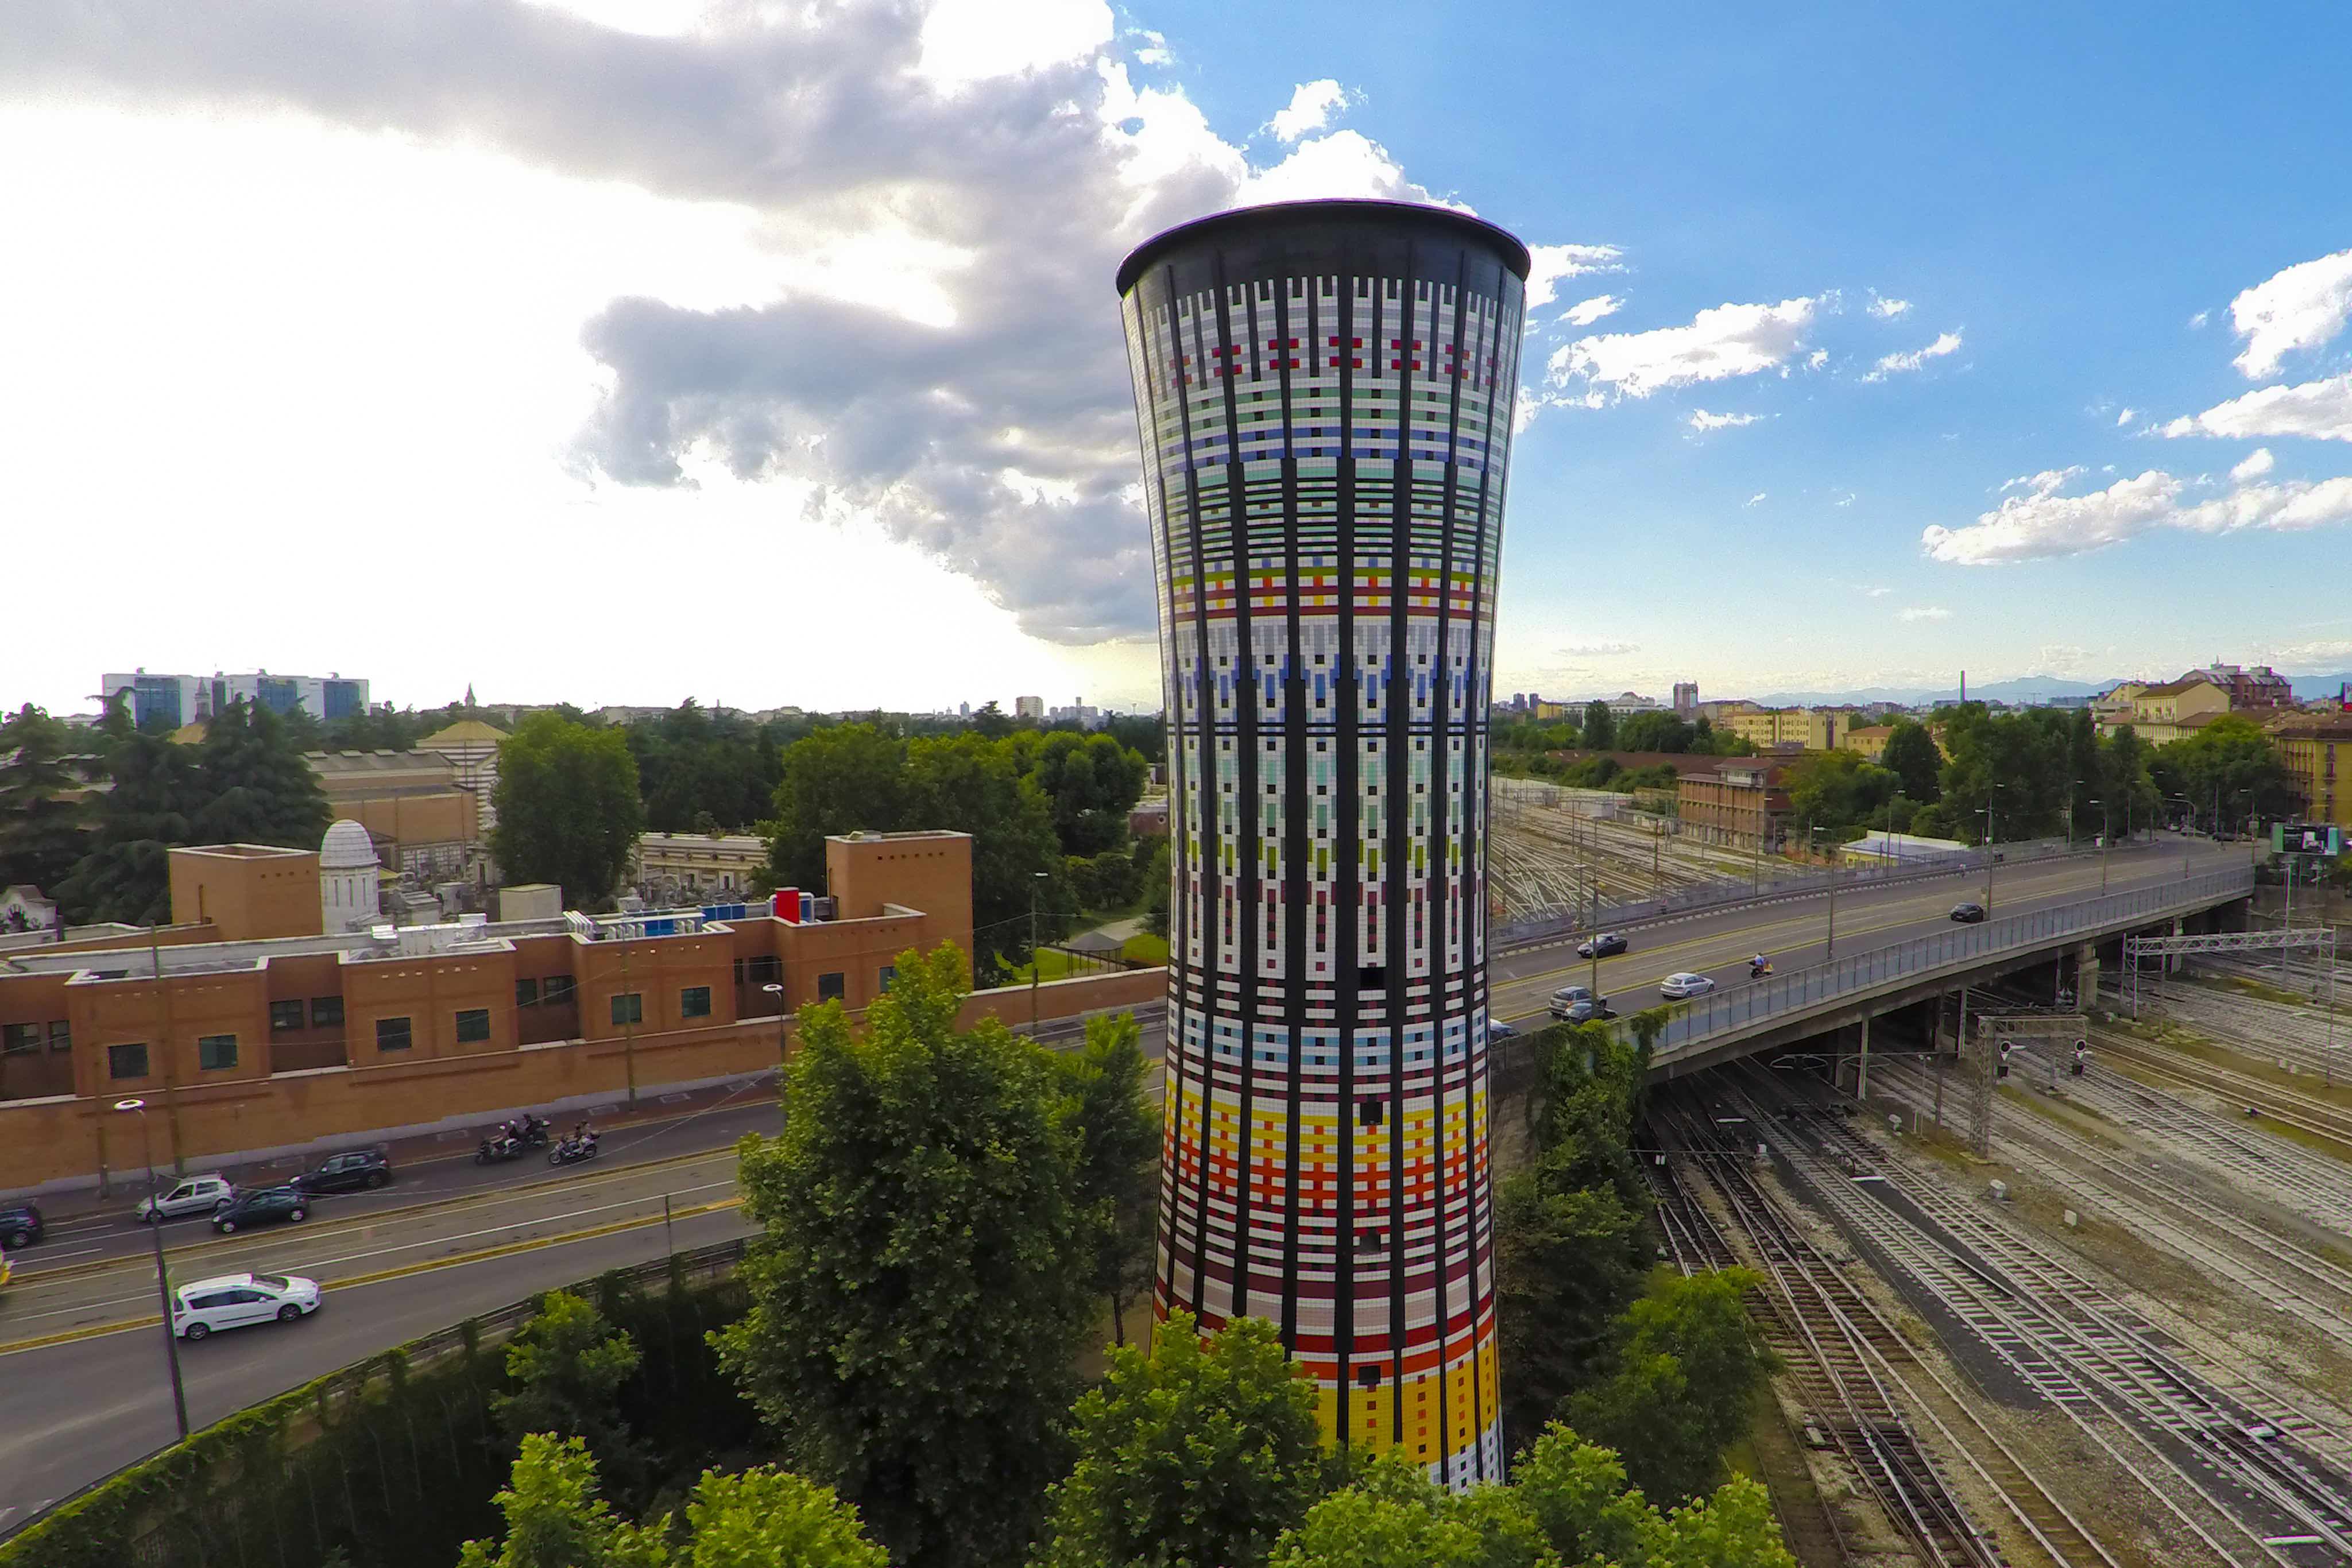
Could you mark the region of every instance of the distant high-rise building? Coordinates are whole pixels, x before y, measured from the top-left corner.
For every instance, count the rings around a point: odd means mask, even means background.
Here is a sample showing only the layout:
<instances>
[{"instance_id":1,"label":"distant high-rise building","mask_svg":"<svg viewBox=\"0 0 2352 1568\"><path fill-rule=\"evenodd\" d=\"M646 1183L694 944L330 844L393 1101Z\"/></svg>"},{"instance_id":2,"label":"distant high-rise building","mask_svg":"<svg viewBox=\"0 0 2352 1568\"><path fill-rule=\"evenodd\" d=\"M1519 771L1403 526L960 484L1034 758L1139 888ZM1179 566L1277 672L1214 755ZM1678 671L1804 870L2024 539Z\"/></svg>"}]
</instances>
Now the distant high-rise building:
<instances>
[{"instance_id":1,"label":"distant high-rise building","mask_svg":"<svg viewBox=\"0 0 2352 1568\"><path fill-rule=\"evenodd\" d=\"M1673 687L1673 710L1678 716L1688 719L1695 716L1698 703L1698 685L1693 682L1675 682Z\"/></svg>"},{"instance_id":2,"label":"distant high-rise building","mask_svg":"<svg viewBox=\"0 0 2352 1568\"><path fill-rule=\"evenodd\" d=\"M1244 1314L1273 1320L1293 1358L1318 1386L1325 1427L1341 1445L1403 1454L1456 1487L1502 1475L1487 1060L1486 809L1495 596L1529 252L1507 233L1459 212L1388 203L1323 201L1262 206L1206 218L1159 236L1129 256L1118 274L1156 566L1168 741L1172 880L1164 1172L1154 1308L1189 1311L1207 1331Z\"/></svg>"},{"instance_id":3,"label":"distant high-rise building","mask_svg":"<svg viewBox=\"0 0 2352 1568\"><path fill-rule=\"evenodd\" d=\"M971 704L967 701L959 704L959 716L961 719L969 720L971 713Z\"/></svg>"},{"instance_id":4,"label":"distant high-rise building","mask_svg":"<svg viewBox=\"0 0 2352 1568\"><path fill-rule=\"evenodd\" d=\"M1034 695L1020 695L1015 698L1014 717L1041 720L1045 717L1044 698Z\"/></svg>"},{"instance_id":5,"label":"distant high-rise building","mask_svg":"<svg viewBox=\"0 0 2352 1568\"><path fill-rule=\"evenodd\" d=\"M271 674L265 671L203 676L189 674L154 674L140 669L129 674L108 674L101 676L101 694L110 702L119 695L127 695L133 723L144 725L152 720L167 720L176 727L207 719L239 698L281 715L299 707L322 721L358 716L367 711L369 683L362 679Z\"/></svg>"}]
</instances>

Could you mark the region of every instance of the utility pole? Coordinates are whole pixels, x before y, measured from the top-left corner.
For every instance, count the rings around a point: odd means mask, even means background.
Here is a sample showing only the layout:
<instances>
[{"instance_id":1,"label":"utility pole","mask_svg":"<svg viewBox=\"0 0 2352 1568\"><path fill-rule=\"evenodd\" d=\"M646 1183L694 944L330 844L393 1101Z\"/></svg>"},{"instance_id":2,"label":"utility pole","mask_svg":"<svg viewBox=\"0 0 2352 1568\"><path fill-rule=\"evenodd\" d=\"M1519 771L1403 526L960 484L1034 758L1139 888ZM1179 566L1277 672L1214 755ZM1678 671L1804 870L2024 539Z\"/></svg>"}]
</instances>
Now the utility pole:
<instances>
[{"instance_id":1,"label":"utility pole","mask_svg":"<svg viewBox=\"0 0 2352 1568\"><path fill-rule=\"evenodd\" d=\"M1046 880L1047 873L1034 873L1030 891L1030 936L1032 979L1031 990L1032 1010L1031 1026L1032 1037L1036 1034L1039 1018L1039 987L1041 958L1038 944L1038 931L1037 884Z\"/></svg>"},{"instance_id":2,"label":"utility pole","mask_svg":"<svg viewBox=\"0 0 2352 1568\"><path fill-rule=\"evenodd\" d=\"M2108 852L2111 847L2112 835L2110 815L2103 801L2094 799L2089 804L2102 807L2102 831L2100 845L2101 891L2103 895L2106 893L2108 883Z\"/></svg>"},{"instance_id":3,"label":"utility pole","mask_svg":"<svg viewBox=\"0 0 2352 1568\"><path fill-rule=\"evenodd\" d=\"M160 1035L158 1053L163 1079L166 1116L170 1130L175 1178L185 1175L182 1132L177 1113L176 1094L176 1063L173 1046L171 995L161 976L160 949L156 927L150 925L151 975L156 994Z\"/></svg>"},{"instance_id":4,"label":"utility pole","mask_svg":"<svg viewBox=\"0 0 2352 1568\"><path fill-rule=\"evenodd\" d=\"M1993 873L1995 860L1994 841L1995 827L1995 808L1992 795L1989 793L1987 806L1981 809L1987 819L1984 846L1985 861L1985 885L1984 906L1989 919L1993 908ZM1990 789L1996 790L2003 786L1995 783Z\"/></svg>"},{"instance_id":5,"label":"utility pole","mask_svg":"<svg viewBox=\"0 0 2352 1568\"><path fill-rule=\"evenodd\" d=\"M1598 989L1598 967L1600 959L1600 931L1598 921L1600 885L1591 867L1588 865L1588 876L1590 880L1591 914L1590 930L1591 956L1590 985L1594 1002L1593 1012L1596 1022L1600 1018L1600 993Z\"/></svg>"},{"instance_id":6,"label":"utility pole","mask_svg":"<svg viewBox=\"0 0 2352 1568\"><path fill-rule=\"evenodd\" d=\"M630 933L628 925L625 924L622 930L621 958L622 994L629 998L626 1006L622 1009L625 1036L625 1068L628 1104L634 1107L637 1101L637 1087L634 1061L634 1030L637 1016L641 1011L641 1000L630 988L628 958Z\"/></svg>"}]
</instances>

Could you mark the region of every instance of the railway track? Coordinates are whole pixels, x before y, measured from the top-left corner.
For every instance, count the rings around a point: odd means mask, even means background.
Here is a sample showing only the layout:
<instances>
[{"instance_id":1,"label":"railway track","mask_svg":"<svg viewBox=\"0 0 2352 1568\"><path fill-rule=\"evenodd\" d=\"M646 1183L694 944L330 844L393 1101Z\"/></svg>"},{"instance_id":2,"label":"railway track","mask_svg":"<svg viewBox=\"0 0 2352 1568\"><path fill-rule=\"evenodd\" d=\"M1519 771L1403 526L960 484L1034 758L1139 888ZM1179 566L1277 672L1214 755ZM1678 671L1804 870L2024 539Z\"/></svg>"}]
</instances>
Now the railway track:
<instances>
[{"instance_id":1,"label":"railway track","mask_svg":"<svg viewBox=\"0 0 2352 1568\"><path fill-rule=\"evenodd\" d=\"M1788 1120L1786 1087L1749 1070L1738 1075L1733 1102L1764 1125L1788 1130L1777 1145L1790 1166L1860 1243L1907 1276L2043 1401L2059 1411L2223 1563L2319 1565L2352 1562L2352 1486L2340 1463L2341 1438L2272 1390L2256 1387L2168 1341L2067 1263L1992 1218L1983 1207L1885 1160L1877 1147L1839 1118Z\"/></svg>"},{"instance_id":2,"label":"railway track","mask_svg":"<svg viewBox=\"0 0 2352 1568\"><path fill-rule=\"evenodd\" d=\"M1677 1155L1663 1180L1675 1190L1669 1235L1697 1233L1692 1246L1700 1255L1745 1262L1767 1281L1750 1304L1821 1430L1832 1440L1894 1522L1928 1564L2008 1568L2021 1562L2045 1562L2064 1568L2119 1567L2105 1548L1915 1352L1907 1341L1813 1244L1747 1171L1745 1152L1729 1150L1682 1101L1664 1112ZM1971 1518L1934 1453L1920 1442L1908 1417L1915 1410L2004 1506L2034 1553L2013 1556ZM1680 1186L1676 1168L1702 1181L1732 1221L1729 1233Z\"/></svg>"},{"instance_id":3,"label":"railway track","mask_svg":"<svg viewBox=\"0 0 2352 1568\"><path fill-rule=\"evenodd\" d=\"M2263 1119L2336 1144L2352 1155L2352 1112L2272 1082L2151 1045L2109 1029L2094 1026L2090 1036L2097 1056L2129 1066L2134 1073L2158 1082L2158 1086L2190 1087L2217 1096L2228 1103L2257 1108Z\"/></svg>"},{"instance_id":4,"label":"railway track","mask_svg":"<svg viewBox=\"0 0 2352 1568\"><path fill-rule=\"evenodd\" d=\"M2070 1184L2095 1196L2100 1207L2142 1240L2154 1242L2202 1270L2210 1278L2250 1294L2273 1312L2290 1315L2342 1349L2352 1352L2352 1273L2328 1255L2268 1229L2251 1229L2248 1217L2218 1205L2189 1185L2138 1165L2090 1139L2035 1117L2011 1115L1996 1124L1994 1147L2017 1163L2035 1163L2060 1172ZM1919 1063L1885 1061L1875 1076L1879 1091L1924 1113L1932 1103L1932 1083Z\"/></svg>"},{"instance_id":5,"label":"railway track","mask_svg":"<svg viewBox=\"0 0 2352 1568\"><path fill-rule=\"evenodd\" d=\"M2343 1052L2352 1047L2352 1014L2339 1008L2331 1031L2325 1009L2225 991L2200 985L2142 979L2139 996L2140 1008L2243 1053L2314 1075L2340 1080L2346 1065ZM2127 990L2117 1006L2128 1005L2131 994Z\"/></svg>"}]
</instances>

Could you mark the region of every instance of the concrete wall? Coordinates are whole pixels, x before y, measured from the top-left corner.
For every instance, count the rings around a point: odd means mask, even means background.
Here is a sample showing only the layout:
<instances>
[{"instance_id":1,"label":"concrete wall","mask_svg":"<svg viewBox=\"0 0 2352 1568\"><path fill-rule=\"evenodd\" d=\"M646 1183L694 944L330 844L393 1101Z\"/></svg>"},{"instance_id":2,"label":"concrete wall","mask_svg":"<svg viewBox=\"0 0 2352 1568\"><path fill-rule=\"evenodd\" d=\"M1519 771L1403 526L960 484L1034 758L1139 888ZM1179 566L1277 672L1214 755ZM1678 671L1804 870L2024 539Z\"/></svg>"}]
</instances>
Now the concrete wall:
<instances>
[{"instance_id":1,"label":"concrete wall","mask_svg":"<svg viewBox=\"0 0 2352 1568\"><path fill-rule=\"evenodd\" d=\"M209 923L215 927L214 941L241 941L320 934L320 862L318 852L234 844L169 851L169 884L173 924Z\"/></svg>"}]
</instances>

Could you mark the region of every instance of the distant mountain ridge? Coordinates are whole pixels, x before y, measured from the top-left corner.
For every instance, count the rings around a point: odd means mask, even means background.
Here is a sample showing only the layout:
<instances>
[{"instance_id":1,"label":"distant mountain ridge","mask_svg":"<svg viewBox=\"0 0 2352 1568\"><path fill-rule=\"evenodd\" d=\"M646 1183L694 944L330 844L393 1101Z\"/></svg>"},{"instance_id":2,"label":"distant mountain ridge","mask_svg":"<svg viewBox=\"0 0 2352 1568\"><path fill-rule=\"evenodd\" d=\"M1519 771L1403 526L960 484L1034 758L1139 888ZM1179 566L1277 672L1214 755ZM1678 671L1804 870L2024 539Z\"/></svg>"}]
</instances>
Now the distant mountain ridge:
<instances>
[{"instance_id":1,"label":"distant mountain ridge","mask_svg":"<svg viewBox=\"0 0 2352 1568\"><path fill-rule=\"evenodd\" d=\"M2013 704L2046 703L2063 698L2093 695L2109 688L2128 676L2092 681L2042 675L2032 675L2000 681L1969 684L1968 695L1973 700L2000 701ZM1958 698L1958 685L1943 689L1873 687L1837 692L1808 691L1779 691L1749 697L1761 705L1787 706L1894 702L1913 705ZM2352 672L2334 674L2290 677L2291 689L2300 700L2335 695L2345 682L2352 682Z\"/></svg>"}]
</instances>

